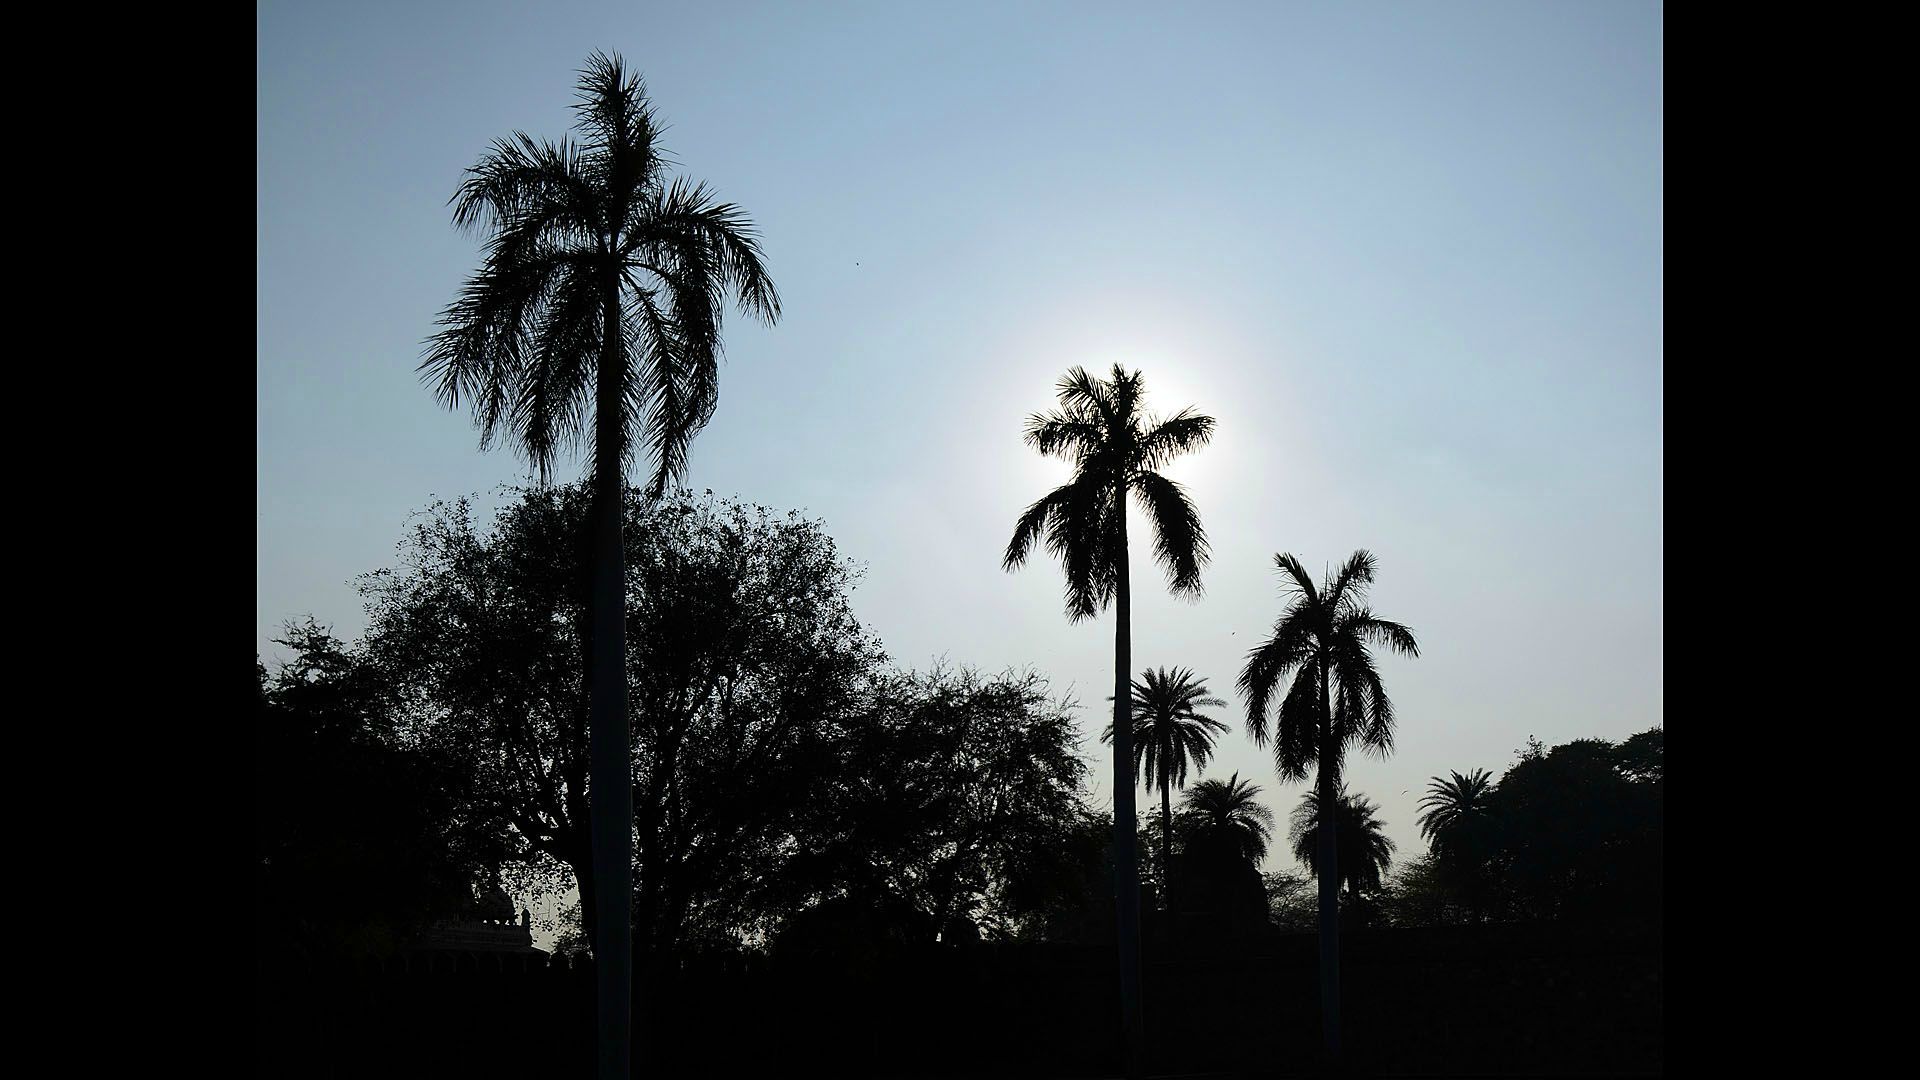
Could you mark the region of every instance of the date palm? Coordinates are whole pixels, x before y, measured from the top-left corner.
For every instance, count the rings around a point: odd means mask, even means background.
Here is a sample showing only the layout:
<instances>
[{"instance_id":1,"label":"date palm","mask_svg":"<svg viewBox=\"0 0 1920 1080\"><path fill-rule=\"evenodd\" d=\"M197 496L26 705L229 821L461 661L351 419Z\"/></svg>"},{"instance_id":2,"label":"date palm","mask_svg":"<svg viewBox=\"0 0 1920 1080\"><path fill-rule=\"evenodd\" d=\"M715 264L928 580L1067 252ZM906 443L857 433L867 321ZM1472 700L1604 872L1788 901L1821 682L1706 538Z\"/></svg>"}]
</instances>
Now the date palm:
<instances>
[{"instance_id":1,"label":"date palm","mask_svg":"<svg viewBox=\"0 0 1920 1080\"><path fill-rule=\"evenodd\" d=\"M1132 755L1135 780L1159 789L1162 803L1161 827L1162 865L1168 892L1171 888L1172 788L1184 787L1189 769L1202 770L1211 756L1215 735L1229 731L1227 724L1198 712L1199 708L1222 707L1228 703L1209 694L1206 684L1189 669L1163 669L1148 669L1131 686ZM1115 727L1110 722L1100 739L1103 743L1112 742Z\"/></svg>"},{"instance_id":2,"label":"date palm","mask_svg":"<svg viewBox=\"0 0 1920 1080\"><path fill-rule=\"evenodd\" d=\"M1358 900L1363 892L1377 891L1391 864L1395 845L1384 833L1385 824L1376 817L1379 807L1362 795L1349 795L1343 786L1335 804L1334 827L1336 839L1335 886L1346 885L1351 899ZM1292 815L1290 833L1293 853L1317 879L1324 860L1320 857L1319 832L1322 826L1321 801L1317 792L1308 791Z\"/></svg>"},{"instance_id":3,"label":"date palm","mask_svg":"<svg viewBox=\"0 0 1920 1080\"><path fill-rule=\"evenodd\" d=\"M1394 711L1367 647L1380 646L1417 657L1417 644L1409 628L1377 617L1366 605L1366 590L1373 580L1377 563L1371 553L1357 550L1329 583L1318 587L1295 556L1276 555L1287 603L1270 639L1251 652L1237 684L1247 701L1247 726L1257 746L1264 747L1269 739L1269 707L1279 695L1270 728L1277 770L1282 780L1299 781L1313 768L1319 800L1330 806L1337 797L1346 749L1356 746L1383 757L1392 749ZM1319 927L1324 1048L1330 1063L1340 1058L1337 866L1333 818L1329 815L1320 826L1320 865L1329 869L1319 875Z\"/></svg>"},{"instance_id":4,"label":"date palm","mask_svg":"<svg viewBox=\"0 0 1920 1080\"><path fill-rule=\"evenodd\" d=\"M1174 594L1196 596L1201 592L1200 568L1209 558L1209 545L1196 510L1182 487L1157 471L1175 457L1207 444L1216 422L1187 408L1163 419L1143 413L1144 386L1141 374L1115 364L1108 379L1097 379L1075 366L1057 383L1058 409L1028 418L1024 440L1039 452L1073 462L1073 478L1031 505L1020 517L1002 563L1007 571L1020 567L1037 541L1062 560L1065 573L1065 602L1070 622L1091 618L1112 603L1116 611L1113 717L1116 881L1121 990L1126 1069L1137 1076L1143 1062L1144 1030L1141 982L1134 785L1128 774L1133 762L1133 726L1127 723L1131 663L1129 558L1126 513L1130 494L1153 524L1155 559L1163 566Z\"/></svg>"},{"instance_id":5,"label":"date palm","mask_svg":"<svg viewBox=\"0 0 1920 1080\"><path fill-rule=\"evenodd\" d=\"M544 143L520 132L492 144L450 199L455 225L487 235L486 260L443 314L420 369L446 407L471 407L485 447L505 436L547 477L561 452L589 446L592 472L592 575L588 643L593 882L582 882L582 913L597 959L601 1076L627 1076L630 1050L632 793L625 683L623 505L626 466L641 446L652 464L648 495L656 500L685 470L690 442L716 409L724 302L732 295L744 313L770 323L778 318L779 302L748 217L700 184L668 176L659 127L642 83L618 57L594 53L578 78L577 138Z\"/></svg>"},{"instance_id":6,"label":"date palm","mask_svg":"<svg viewBox=\"0 0 1920 1080\"><path fill-rule=\"evenodd\" d=\"M1272 811L1254 799L1261 789L1250 782L1240 782L1236 771L1230 781L1200 780L1182 796L1182 814L1194 829L1203 829L1232 840L1234 848L1256 866L1266 856L1273 822Z\"/></svg>"},{"instance_id":7,"label":"date palm","mask_svg":"<svg viewBox=\"0 0 1920 1080\"><path fill-rule=\"evenodd\" d=\"M1487 819L1491 779L1486 769L1475 769L1469 774L1451 773L1450 779L1432 778L1420 806L1424 812L1416 819L1422 834L1436 855L1444 855L1462 836L1464 831Z\"/></svg>"},{"instance_id":8,"label":"date palm","mask_svg":"<svg viewBox=\"0 0 1920 1080\"><path fill-rule=\"evenodd\" d=\"M1466 775L1453 771L1448 779L1433 777L1420 806L1424 812L1416 819L1442 872L1462 887L1473 919L1478 922L1484 908L1486 882L1483 864L1490 839L1492 780L1485 769L1476 769Z\"/></svg>"}]
</instances>

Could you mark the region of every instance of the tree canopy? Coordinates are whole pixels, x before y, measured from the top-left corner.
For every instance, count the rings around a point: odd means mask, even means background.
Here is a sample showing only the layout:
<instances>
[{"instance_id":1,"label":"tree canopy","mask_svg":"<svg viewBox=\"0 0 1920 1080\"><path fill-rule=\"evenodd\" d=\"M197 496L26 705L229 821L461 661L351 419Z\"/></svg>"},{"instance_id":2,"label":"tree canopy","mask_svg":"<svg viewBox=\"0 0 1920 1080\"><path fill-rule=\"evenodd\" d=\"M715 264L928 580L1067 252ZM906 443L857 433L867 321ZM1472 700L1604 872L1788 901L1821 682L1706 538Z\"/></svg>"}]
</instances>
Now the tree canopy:
<instances>
[{"instance_id":1,"label":"tree canopy","mask_svg":"<svg viewBox=\"0 0 1920 1080\"><path fill-rule=\"evenodd\" d=\"M1603 739L1581 739L1549 748L1534 739L1496 782L1484 770L1433 778L1422 823L1430 853L1397 877L1389 890L1404 893L1400 919L1660 922L1663 893L1663 729L1656 727L1617 743Z\"/></svg>"},{"instance_id":2,"label":"tree canopy","mask_svg":"<svg viewBox=\"0 0 1920 1080\"><path fill-rule=\"evenodd\" d=\"M636 941L659 949L773 939L798 912L836 901L887 902L920 913L934 933L1013 935L1061 904L1079 865L1072 840L1085 814L1085 770L1070 702L1056 701L1032 671L985 676L966 668L897 672L850 608L857 575L816 521L686 491L652 504L632 490L626 507L628 684L635 819ZM362 578L371 624L355 653L384 689L383 720L399 743L439 757L466 777L457 792L462 814L499 823L507 847L549 890L581 885L581 918L592 926L591 843L582 797L587 781L582 627L588 570L576 526L590 508L585 485L506 490L490 525L480 522L471 499L435 503L413 520L395 566Z\"/></svg>"},{"instance_id":3,"label":"tree canopy","mask_svg":"<svg viewBox=\"0 0 1920 1080\"><path fill-rule=\"evenodd\" d=\"M1661 729L1655 728L1617 745L1605 739L1581 739L1547 749L1528 748L1502 777L1488 798L1496 838L1487 859L1489 871L1500 883L1500 896L1508 917L1525 919L1596 920L1659 920L1663 888L1663 803Z\"/></svg>"},{"instance_id":4,"label":"tree canopy","mask_svg":"<svg viewBox=\"0 0 1920 1080\"><path fill-rule=\"evenodd\" d=\"M459 914L482 872L506 859L511 845L497 816L473 812L464 798L464 775L452 759L429 748L408 746L394 733L387 686L348 646L310 620L289 625L278 642L294 654L273 676L256 660L257 688L253 734L254 873L256 943L267 951L293 951L310 957L385 954L405 943L432 919Z\"/></svg>"},{"instance_id":5,"label":"tree canopy","mask_svg":"<svg viewBox=\"0 0 1920 1080\"><path fill-rule=\"evenodd\" d=\"M783 844L777 823L816 795L834 716L853 708L881 657L878 644L853 617L848 597L856 577L816 522L734 502L679 493L652 505L630 489L626 525L630 772L636 800L636 918L644 941L659 944L735 926L743 880ZM592 926L590 835L584 800L587 778L583 637L587 570L578 538L589 500L584 485L509 491L489 530L477 526L470 500L437 503L417 518L402 549L401 566L362 579L372 621L363 647L398 689L400 722L408 739L450 755L472 775L472 800L500 815L530 850L573 872Z\"/></svg>"},{"instance_id":6,"label":"tree canopy","mask_svg":"<svg viewBox=\"0 0 1920 1080\"><path fill-rule=\"evenodd\" d=\"M925 932L951 939L1012 936L1060 899L1074 873L1074 835L1084 813L1086 763L1080 755L1070 703L1053 700L1043 679L1033 672L1007 672L989 678L969 669L941 666L924 673L889 673L876 679L868 701L845 725L837 745L841 756L822 795L803 812L795 833L801 849L782 874L788 894L769 911L851 901L903 905L925 917Z\"/></svg>"}]
</instances>

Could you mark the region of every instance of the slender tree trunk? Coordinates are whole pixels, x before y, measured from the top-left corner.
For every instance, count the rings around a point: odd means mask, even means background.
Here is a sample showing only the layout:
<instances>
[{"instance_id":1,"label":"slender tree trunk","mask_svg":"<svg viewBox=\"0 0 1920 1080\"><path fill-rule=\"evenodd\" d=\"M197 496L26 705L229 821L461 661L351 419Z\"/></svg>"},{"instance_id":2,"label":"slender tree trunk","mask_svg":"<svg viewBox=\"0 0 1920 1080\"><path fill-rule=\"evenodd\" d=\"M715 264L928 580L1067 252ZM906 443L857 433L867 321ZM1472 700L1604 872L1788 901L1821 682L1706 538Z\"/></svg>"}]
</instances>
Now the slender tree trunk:
<instances>
[{"instance_id":1,"label":"slender tree trunk","mask_svg":"<svg viewBox=\"0 0 1920 1080\"><path fill-rule=\"evenodd\" d=\"M624 354L618 302L618 281L609 274L602 351L597 373L592 525L593 578L589 680L590 716L590 813L598 922L593 940L597 978L598 1075L603 1080L629 1080L631 1073L632 930L631 899L633 821L624 634L625 571L622 532L624 513L623 439L624 433Z\"/></svg>"},{"instance_id":2,"label":"slender tree trunk","mask_svg":"<svg viewBox=\"0 0 1920 1080\"><path fill-rule=\"evenodd\" d=\"M1162 874L1163 902L1168 915L1164 936L1170 941L1172 930L1172 919L1174 910L1171 885L1171 821L1169 785L1163 776L1161 785L1163 838L1162 845Z\"/></svg>"},{"instance_id":3,"label":"slender tree trunk","mask_svg":"<svg viewBox=\"0 0 1920 1080\"><path fill-rule=\"evenodd\" d=\"M651 942L657 914L661 840L660 812L655 785L649 782L635 807L636 823L636 861L638 865L638 880L635 886L634 916L635 938L643 948Z\"/></svg>"},{"instance_id":4,"label":"slender tree trunk","mask_svg":"<svg viewBox=\"0 0 1920 1080\"><path fill-rule=\"evenodd\" d=\"M1336 757L1340 746L1334 737L1327 664L1323 657L1319 663L1323 705L1323 729L1317 773L1321 816L1319 841L1320 857L1318 902L1321 988L1324 1049L1328 1065L1338 1065L1341 1055L1340 1032L1340 983L1338 929L1338 876L1336 832L1339 763Z\"/></svg>"},{"instance_id":5,"label":"slender tree trunk","mask_svg":"<svg viewBox=\"0 0 1920 1080\"><path fill-rule=\"evenodd\" d=\"M597 897L594 892L594 879L590 846L587 860L572 863L579 899L583 935L590 946L596 941L597 925Z\"/></svg>"},{"instance_id":6,"label":"slender tree trunk","mask_svg":"<svg viewBox=\"0 0 1920 1080\"><path fill-rule=\"evenodd\" d=\"M1127 488L1123 482L1116 491L1119 559L1116 601L1117 611L1114 710L1115 863L1125 1074L1131 1080L1142 1075L1145 1049L1142 969L1140 951L1140 913L1136 850L1136 824L1131 725L1129 721L1131 653L1130 630L1130 589L1125 517Z\"/></svg>"},{"instance_id":7,"label":"slender tree trunk","mask_svg":"<svg viewBox=\"0 0 1920 1080\"><path fill-rule=\"evenodd\" d=\"M639 832L642 876L638 889L635 921L637 938L643 950L654 950L660 945L662 937L660 932L664 875L670 820L668 787L677 765L677 749L673 735L669 734L662 740L655 753L655 776L649 777Z\"/></svg>"}]
</instances>

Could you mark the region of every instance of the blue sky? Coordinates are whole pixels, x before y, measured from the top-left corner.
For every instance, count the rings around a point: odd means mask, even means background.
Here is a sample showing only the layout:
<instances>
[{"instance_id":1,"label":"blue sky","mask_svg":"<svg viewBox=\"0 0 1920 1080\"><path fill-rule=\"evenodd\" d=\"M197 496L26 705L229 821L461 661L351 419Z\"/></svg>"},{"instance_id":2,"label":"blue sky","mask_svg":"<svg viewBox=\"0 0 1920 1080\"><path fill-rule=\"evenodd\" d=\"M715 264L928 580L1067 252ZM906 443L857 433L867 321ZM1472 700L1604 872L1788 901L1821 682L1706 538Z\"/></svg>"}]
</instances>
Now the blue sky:
<instances>
[{"instance_id":1,"label":"blue sky","mask_svg":"<svg viewBox=\"0 0 1920 1080\"><path fill-rule=\"evenodd\" d=\"M1661 10L1657 3L1515 4L541 4L259 4L257 114L257 651L273 667L279 626L309 612L348 638L365 624L350 578L390 563L409 511L528 477L510 451L479 452L470 417L440 409L415 375L422 340L478 261L479 241L451 228L445 201L490 141L518 129L554 139L567 132L576 70L594 48L621 52L646 78L680 168L744 207L758 225L786 310L777 327L731 323L718 414L695 444L687 485L821 517L845 555L867 567L854 604L900 664L1033 665L1079 697L1102 800L1111 766L1095 739L1112 668L1112 617L1069 626L1053 562L1004 574L998 563L1018 512L1067 474L1020 443L1022 417L1052 404L1052 385L1070 365L1141 367L1159 409L1195 404L1221 423L1215 444L1169 471L1191 487L1215 546L1202 602L1174 601L1136 550L1135 665L1188 665L1210 679L1234 726L1206 775L1250 774L1283 819L1301 796L1245 738L1234 678L1281 608L1272 556L1289 550L1317 569L1366 546L1380 558L1375 608L1415 628L1423 656L1382 662L1401 719L1396 753L1350 765L1351 784L1377 801L1403 856L1423 851L1413 819L1427 778L1452 769L1504 769L1527 738L1621 737L1663 722L1663 99Z\"/></svg>"}]
</instances>

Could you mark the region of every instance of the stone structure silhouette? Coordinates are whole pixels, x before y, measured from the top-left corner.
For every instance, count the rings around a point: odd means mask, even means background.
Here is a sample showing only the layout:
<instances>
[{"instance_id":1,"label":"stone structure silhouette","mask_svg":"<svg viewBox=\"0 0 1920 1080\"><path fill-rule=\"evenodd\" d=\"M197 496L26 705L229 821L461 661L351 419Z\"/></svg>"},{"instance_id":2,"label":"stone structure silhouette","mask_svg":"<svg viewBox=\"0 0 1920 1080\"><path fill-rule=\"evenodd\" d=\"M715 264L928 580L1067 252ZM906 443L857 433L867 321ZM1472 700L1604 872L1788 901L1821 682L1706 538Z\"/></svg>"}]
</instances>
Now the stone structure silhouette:
<instances>
[{"instance_id":1,"label":"stone structure silhouette","mask_svg":"<svg viewBox=\"0 0 1920 1080\"><path fill-rule=\"evenodd\" d=\"M436 921L408 948L410 952L499 953L537 954L543 958L548 954L532 946L530 912L522 906L516 922L513 902L500 882L498 868L490 872L490 885L477 889L458 918Z\"/></svg>"}]
</instances>

